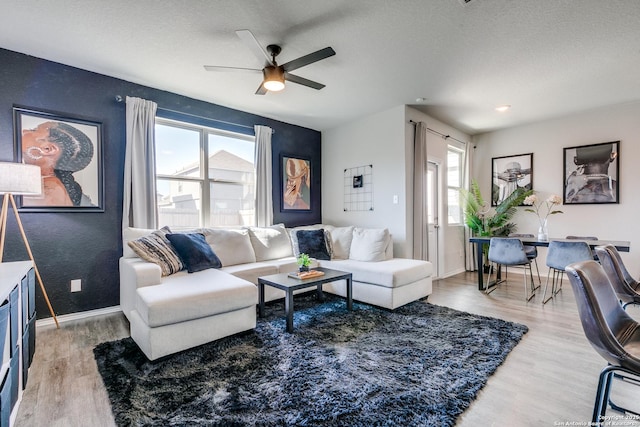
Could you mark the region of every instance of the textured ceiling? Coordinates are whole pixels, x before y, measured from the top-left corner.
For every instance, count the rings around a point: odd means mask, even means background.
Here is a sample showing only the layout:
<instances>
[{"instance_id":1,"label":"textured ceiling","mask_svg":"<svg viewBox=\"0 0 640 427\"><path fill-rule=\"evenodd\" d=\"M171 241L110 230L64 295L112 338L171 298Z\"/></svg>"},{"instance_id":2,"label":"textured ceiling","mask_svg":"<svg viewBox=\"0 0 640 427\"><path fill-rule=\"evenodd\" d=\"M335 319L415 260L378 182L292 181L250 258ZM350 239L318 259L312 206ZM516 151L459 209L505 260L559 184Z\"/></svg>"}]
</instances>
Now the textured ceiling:
<instances>
[{"instance_id":1,"label":"textured ceiling","mask_svg":"<svg viewBox=\"0 0 640 427\"><path fill-rule=\"evenodd\" d=\"M640 45L640 0L475 0L465 6L458 0L136 0L0 0L0 47L311 128L324 130L401 104L413 105L430 115L471 134L532 122L605 106L640 100ZM284 52L278 57L280 64L330 45L338 55L297 70L296 74L328 85L320 91L289 83L283 92L253 95L261 80L260 73L206 72L203 64L259 68L263 66L235 34L236 29L250 29L262 44L281 44ZM493 107L503 104L513 105L508 113L497 113Z\"/></svg>"}]
</instances>

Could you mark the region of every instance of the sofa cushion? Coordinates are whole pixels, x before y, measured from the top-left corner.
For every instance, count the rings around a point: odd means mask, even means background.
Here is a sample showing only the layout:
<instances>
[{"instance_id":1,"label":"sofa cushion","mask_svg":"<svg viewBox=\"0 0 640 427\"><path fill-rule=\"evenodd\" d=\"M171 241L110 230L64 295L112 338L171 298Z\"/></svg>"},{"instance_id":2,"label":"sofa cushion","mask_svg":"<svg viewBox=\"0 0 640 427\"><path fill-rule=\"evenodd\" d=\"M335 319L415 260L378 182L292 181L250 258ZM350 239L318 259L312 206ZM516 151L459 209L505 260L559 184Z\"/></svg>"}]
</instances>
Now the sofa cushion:
<instances>
[{"instance_id":1,"label":"sofa cushion","mask_svg":"<svg viewBox=\"0 0 640 427\"><path fill-rule=\"evenodd\" d=\"M360 261L372 262L385 260L386 256L385 252L390 241L388 229L366 229L356 227L353 231L353 236L350 248L349 259Z\"/></svg>"},{"instance_id":2,"label":"sofa cushion","mask_svg":"<svg viewBox=\"0 0 640 427\"><path fill-rule=\"evenodd\" d=\"M433 267L431 263L427 261L399 258L377 262L369 262L350 260L343 260L321 261L319 266L338 270L351 272L354 281L382 286L392 288L403 286L428 277L431 277L433 273Z\"/></svg>"},{"instance_id":3,"label":"sofa cushion","mask_svg":"<svg viewBox=\"0 0 640 427\"><path fill-rule=\"evenodd\" d=\"M350 248L352 243L354 226L348 226L346 227L333 227L329 228L332 246L332 259L349 259Z\"/></svg>"},{"instance_id":4,"label":"sofa cushion","mask_svg":"<svg viewBox=\"0 0 640 427\"><path fill-rule=\"evenodd\" d=\"M257 278L259 277L278 273L278 269L276 265L270 263L273 261L265 261L263 262L258 262L247 264L240 264L229 266L224 266L221 270L225 272L248 281L257 286Z\"/></svg>"},{"instance_id":5,"label":"sofa cushion","mask_svg":"<svg viewBox=\"0 0 640 427\"><path fill-rule=\"evenodd\" d=\"M197 273L197 281L194 275L190 275L185 271L165 278L162 284L137 289L136 309L144 322L151 328L177 323L233 311L257 304L257 287L252 283L216 269L208 269Z\"/></svg>"},{"instance_id":6,"label":"sofa cushion","mask_svg":"<svg viewBox=\"0 0 640 427\"><path fill-rule=\"evenodd\" d=\"M233 265L247 263L251 263L256 261L255 253L249 235L248 229L220 229L208 228L202 230L207 242L220 260L223 266Z\"/></svg>"},{"instance_id":7,"label":"sofa cushion","mask_svg":"<svg viewBox=\"0 0 640 427\"><path fill-rule=\"evenodd\" d=\"M256 260L259 261L283 258L293 256L292 248L289 236L283 224L279 224L268 227L249 227L249 235L255 254Z\"/></svg>"},{"instance_id":8,"label":"sofa cushion","mask_svg":"<svg viewBox=\"0 0 640 427\"><path fill-rule=\"evenodd\" d=\"M183 263L166 236L171 230L167 227L163 227L162 229L154 231L150 234L128 242L128 246L140 257L161 267L163 276L167 276L176 273L184 268Z\"/></svg>"},{"instance_id":9,"label":"sofa cushion","mask_svg":"<svg viewBox=\"0 0 640 427\"><path fill-rule=\"evenodd\" d=\"M178 234L167 234L166 236L173 246L187 269L188 273L192 273L210 268L220 268L222 265L220 260L213 251L205 239L205 236L201 233L180 233Z\"/></svg>"},{"instance_id":10,"label":"sofa cushion","mask_svg":"<svg viewBox=\"0 0 640 427\"><path fill-rule=\"evenodd\" d=\"M324 229L320 229L316 230L299 230L295 232L297 243L298 254L304 253L315 259L322 260L330 260L331 256L329 248L330 236L328 236Z\"/></svg>"}]
</instances>

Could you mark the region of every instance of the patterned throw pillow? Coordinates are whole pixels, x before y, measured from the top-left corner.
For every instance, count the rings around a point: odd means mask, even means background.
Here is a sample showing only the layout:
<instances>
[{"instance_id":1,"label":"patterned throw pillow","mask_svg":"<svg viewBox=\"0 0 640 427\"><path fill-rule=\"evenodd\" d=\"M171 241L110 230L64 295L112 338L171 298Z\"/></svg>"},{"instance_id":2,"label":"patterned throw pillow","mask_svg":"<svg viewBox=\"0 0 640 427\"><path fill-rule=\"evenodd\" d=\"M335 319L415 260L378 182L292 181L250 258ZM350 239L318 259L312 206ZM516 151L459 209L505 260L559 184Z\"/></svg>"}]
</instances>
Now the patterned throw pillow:
<instances>
[{"instance_id":1,"label":"patterned throw pillow","mask_svg":"<svg viewBox=\"0 0 640 427\"><path fill-rule=\"evenodd\" d=\"M155 231L148 235L132 241L128 242L129 247L139 256L145 260L156 264L160 266L162 271L162 276L168 276L182 270L184 266L180 258L165 235L171 233L170 229L166 226L161 229Z\"/></svg>"}]
</instances>

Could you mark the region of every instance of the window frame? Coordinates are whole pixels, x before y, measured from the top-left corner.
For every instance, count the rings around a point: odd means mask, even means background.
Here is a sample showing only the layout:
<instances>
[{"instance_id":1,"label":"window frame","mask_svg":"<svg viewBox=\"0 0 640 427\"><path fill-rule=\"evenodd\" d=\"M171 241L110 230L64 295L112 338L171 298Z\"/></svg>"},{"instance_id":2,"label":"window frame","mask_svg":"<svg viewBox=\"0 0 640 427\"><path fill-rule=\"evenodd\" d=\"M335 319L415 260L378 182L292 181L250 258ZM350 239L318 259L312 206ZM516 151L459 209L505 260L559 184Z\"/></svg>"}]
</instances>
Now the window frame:
<instances>
[{"instance_id":1,"label":"window frame","mask_svg":"<svg viewBox=\"0 0 640 427\"><path fill-rule=\"evenodd\" d=\"M155 117L155 125L168 126L191 131L195 131L199 133L199 161L200 177L178 176L155 173L155 181L162 180L180 182L198 183L200 185L201 205L199 220L199 227L211 227L211 184L215 182L218 183L239 184L244 185L243 181L236 181L227 179L211 178L209 175L209 136L210 134L247 141L254 143L254 151L255 153L256 136L252 135L229 131L202 125L194 124L171 119ZM254 177L255 175L255 163L254 165Z\"/></svg>"},{"instance_id":2,"label":"window frame","mask_svg":"<svg viewBox=\"0 0 640 427\"><path fill-rule=\"evenodd\" d=\"M464 180L464 159L465 151L458 147L449 144L447 147L447 225L454 226L460 226L464 225L463 209L462 204L458 200L458 210L459 212L458 217L461 219L457 222L453 222L450 220L451 216L449 213L451 207L449 204L449 191L453 190L457 192L459 197L464 187L463 178ZM449 153L454 153L458 155L459 160L458 165L458 186L451 185L449 178Z\"/></svg>"}]
</instances>

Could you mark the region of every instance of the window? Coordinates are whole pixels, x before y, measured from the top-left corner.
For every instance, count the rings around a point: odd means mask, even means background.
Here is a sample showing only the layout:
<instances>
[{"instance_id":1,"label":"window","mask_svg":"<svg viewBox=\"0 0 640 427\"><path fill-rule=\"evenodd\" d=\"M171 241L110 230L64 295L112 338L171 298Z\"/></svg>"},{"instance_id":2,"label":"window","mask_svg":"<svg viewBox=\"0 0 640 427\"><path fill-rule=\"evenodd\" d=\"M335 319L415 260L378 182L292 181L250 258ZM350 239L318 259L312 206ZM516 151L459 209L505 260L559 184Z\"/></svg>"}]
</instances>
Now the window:
<instances>
[{"instance_id":1,"label":"window","mask_svg":"<svg viewBox=\"0 0 640 427\"><path fill-rule=\"evenodd\" d=\"M254 161L255 137L215 129L162 119L156 119L156 171L158 222L161 226L167 225L173 230L202 227L220 226L253 225L255 221L255 172Z\"/></svg>"},{"instance_id":2,"label":"window","mask_svg":"<svg viewBox=\"0 0 640 427\"><path fill-rule=\"evenodd\" d=\"M448 197L448 224L453 225L462 225L462 210L460 204L460 190L462 186L463 156L463 151L454 147L448 146L447 163L447 175Z\"/></svg>"}]
</instances>

